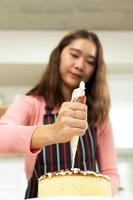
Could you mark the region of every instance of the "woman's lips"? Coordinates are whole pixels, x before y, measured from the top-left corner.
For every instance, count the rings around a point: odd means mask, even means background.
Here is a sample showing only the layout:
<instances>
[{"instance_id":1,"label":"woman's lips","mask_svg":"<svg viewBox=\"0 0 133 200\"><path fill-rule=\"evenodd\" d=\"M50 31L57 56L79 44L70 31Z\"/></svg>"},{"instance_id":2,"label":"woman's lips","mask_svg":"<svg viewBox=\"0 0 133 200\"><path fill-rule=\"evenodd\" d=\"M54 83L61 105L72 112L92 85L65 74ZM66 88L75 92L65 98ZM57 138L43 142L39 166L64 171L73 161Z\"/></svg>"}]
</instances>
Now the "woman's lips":
<instances>
[{"instance_id":1,"label":"woman's lips","mask_svg":"<svg viewBox=\"0 0 133 200\"><path fill-rule=\"evenodd\" d=\"M83 77L82 76L74 73L70 73L73 78L77 80L79 80Z\"/></svg>"}]
</instances>

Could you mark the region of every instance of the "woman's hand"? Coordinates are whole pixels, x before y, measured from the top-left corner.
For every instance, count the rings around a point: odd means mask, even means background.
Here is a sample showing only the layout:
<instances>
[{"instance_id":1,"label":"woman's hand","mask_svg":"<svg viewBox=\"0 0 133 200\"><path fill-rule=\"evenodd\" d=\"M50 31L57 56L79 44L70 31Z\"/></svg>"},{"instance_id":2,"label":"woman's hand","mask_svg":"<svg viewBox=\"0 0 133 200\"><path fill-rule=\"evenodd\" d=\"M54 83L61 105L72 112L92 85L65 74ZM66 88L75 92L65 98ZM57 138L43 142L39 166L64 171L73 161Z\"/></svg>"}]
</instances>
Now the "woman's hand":
<instances>
[{"instance_id":1,"label":"woman's hand","mask_svg":"<svg viewBox=\"0 0 133 200\"><path fill-rule=\"evenodd\" d=\"M37 127L32 136L31 143L31 149L41 148L48 145L58 143L63 143L67 142L71 140L73 136L80 135L78 136L85 134L85 131L87 127L87 106L83 103L83 99L82 98L82 103L76 102L64 102L61 107L57 118L55 122L56 123L45 125L44 125Z\"/></svg>"},{"instance_id":2,"label":"woman's hand","mask_svg":"<svg viewBox=\"0 0 133 200\"><path fill-rule=\"evenodd\" d=\"M61 107L56 121L53 125L53 136L56 144L57 143L61 143L66 142L71 140L73 136L78 135L82 135L84 134L87 127L87 107L85 104L77 102L64 102Z\"/></svg>"}]
</instances>

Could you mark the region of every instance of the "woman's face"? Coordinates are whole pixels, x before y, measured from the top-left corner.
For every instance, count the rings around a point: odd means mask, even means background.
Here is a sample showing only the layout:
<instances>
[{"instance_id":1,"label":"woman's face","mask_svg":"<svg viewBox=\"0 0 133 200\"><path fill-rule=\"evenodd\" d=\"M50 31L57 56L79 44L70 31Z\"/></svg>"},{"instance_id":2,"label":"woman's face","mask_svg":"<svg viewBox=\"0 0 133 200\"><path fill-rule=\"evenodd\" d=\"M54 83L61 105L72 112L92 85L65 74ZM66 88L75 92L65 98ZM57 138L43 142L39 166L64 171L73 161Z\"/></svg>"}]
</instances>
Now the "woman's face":
<instances>
[{"instance_id":1,"label":"woman's face","mask_svg":"<svg viewBox=\"0 0 133 200\"><path fill-rule=\"evenodd\" d=\"M82 80L85 82L87 82L89 80L93 73L95 69L96 57L96 47L94 43L86 39L81 39L76 39L67 46L65 47L61 53L60 64L60 73L62 81L63 86L64 86L71 89L72 90L77 87L78 87L81 80Z\"/></svg>"}]
</instances>

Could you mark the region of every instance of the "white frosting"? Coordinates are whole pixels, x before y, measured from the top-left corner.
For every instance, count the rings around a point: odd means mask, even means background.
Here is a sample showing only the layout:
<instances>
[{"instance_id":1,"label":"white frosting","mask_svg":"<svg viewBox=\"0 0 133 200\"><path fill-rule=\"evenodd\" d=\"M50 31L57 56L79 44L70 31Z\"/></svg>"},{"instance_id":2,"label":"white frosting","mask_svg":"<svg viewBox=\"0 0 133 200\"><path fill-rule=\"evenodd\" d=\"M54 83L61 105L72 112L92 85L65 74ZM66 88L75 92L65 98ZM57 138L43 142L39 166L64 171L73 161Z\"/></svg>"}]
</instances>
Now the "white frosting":
<instances>
[{"instance_id":1,"label":"white frosting","mask_svg":"<svg viewBox=\"0 0 133 200\"><path fill-rule=\"evenodd\" d=\"M42 176L41 176L39 180L41 180L47 177L49 178L53 178L51 177L61 175L63 176L68 174L69 175L76 174L80 174L86 176L92 175L96 177L102 177L108 180L109 181L110 180L109 176L98 173L91 171L87 170L87 171L80 170L79 168L74 168L70 170L63 170L51 173L50 172Z\"/></svg>"}]
</instances>

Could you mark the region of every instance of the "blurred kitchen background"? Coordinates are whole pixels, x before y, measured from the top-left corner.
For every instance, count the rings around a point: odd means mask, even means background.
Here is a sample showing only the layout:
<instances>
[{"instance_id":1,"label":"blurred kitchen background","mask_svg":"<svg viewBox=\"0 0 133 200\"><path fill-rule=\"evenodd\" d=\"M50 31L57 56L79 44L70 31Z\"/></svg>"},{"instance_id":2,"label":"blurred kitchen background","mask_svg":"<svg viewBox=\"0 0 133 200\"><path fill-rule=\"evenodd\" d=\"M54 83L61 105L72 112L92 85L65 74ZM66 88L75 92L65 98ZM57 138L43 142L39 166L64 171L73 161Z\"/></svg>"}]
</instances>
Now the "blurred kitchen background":
<instances>
[{"instance_id":1,"label":"blurred kitchen background","mask_svg":"<svg viewBox=\"0 0 133 200\"><path fill-rule=\"evenodd\" d=\"M24 94L37 82L48 61L49 55L51 51L62 37L66 33L70 30L84 28L97 33L103 44L105 60L107 64L107 72L112 104L110 115L112 123L116 148L118 159L118 165L121 181L121 187L118 196L123 197L122 199L128 200L128 195L133 193L133 143L132 139L133 129L133 47L133 0L94 0L20 0L0 0L0 111L1 115L11 103ZM9 157L0 156L0 199L4 200L13 199L18 200L23 198L26 186L26 182L24 170L23 156L7 156Z\"/></svg>"}]
</instances>

